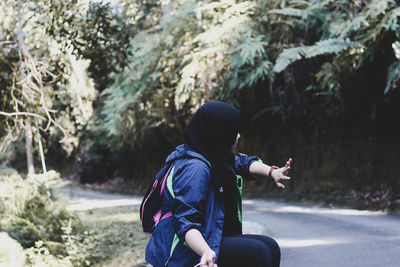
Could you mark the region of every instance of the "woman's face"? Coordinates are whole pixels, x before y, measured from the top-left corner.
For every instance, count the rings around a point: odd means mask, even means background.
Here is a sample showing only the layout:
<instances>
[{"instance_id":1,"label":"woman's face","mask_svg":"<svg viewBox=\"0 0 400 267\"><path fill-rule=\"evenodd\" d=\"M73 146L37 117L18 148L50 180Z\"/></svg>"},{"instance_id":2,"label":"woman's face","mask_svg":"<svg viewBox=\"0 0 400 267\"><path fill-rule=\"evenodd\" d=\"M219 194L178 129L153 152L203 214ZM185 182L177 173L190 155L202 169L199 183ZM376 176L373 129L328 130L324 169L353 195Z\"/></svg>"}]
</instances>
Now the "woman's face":
<instances>
[{"instance_id":1,"label":"woman's face","mask_svg":"<svg viewBox=\"0 0 400 267\"><path fill-rule=\"evenodd\" d=\"M231 148L231 152L234 153L235 149L237 148L238 142L240 138L240 134L238 132L236 138L236 139L234 143Z\"/></svg>"}]
</instances>

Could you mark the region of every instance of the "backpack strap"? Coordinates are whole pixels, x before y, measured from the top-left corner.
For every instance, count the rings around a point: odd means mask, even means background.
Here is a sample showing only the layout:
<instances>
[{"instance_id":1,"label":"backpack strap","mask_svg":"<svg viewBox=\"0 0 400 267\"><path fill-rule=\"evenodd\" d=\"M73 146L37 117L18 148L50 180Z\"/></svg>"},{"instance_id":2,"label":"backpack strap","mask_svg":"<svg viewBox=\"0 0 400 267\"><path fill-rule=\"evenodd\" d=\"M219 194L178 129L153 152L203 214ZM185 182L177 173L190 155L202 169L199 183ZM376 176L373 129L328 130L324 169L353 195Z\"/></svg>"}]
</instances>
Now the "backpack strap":
<instances>
[{"instance_id":1,"label":"backpack strap","mask_svg":"<svg viewBox=\"0 0 400 267\"><path fill-rule=\"evenodd\" d=\"M172 163L164 177L163 180L160 192L160 196L162 196L164 191L167 179L172 168L174 164L175 163Z\"/></svg>"},{"instance_id":2,"label":"backpack strap","mask_svg":"<svg viewBox=\"0 0 400 267\"><path fill-rule=\"evenodd\" d=\"M158 223L162 220L171 216L172 216L172 212L170 211L162 216L162 211L160 208L155 215L153 217L154 222L156 227ZM171 164L163 179L160 191L160 197L162 197L164 192L167 179L169 177L170 173L173 168L174 163L171 163Z\"/></svg>"}]
</instances>

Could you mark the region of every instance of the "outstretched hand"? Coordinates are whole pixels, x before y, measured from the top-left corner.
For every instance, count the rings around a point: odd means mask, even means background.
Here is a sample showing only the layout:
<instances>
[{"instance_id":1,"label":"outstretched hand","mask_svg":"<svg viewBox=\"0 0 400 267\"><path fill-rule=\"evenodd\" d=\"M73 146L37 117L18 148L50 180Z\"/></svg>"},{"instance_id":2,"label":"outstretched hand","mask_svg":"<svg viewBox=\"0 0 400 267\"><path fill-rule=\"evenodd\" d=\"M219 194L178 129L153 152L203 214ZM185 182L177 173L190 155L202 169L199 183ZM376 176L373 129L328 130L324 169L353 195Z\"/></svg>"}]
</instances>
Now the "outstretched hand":
<instances>
[{"instance_id":1,"label":"outstretched hand","mask_svg":"<svg viewBox=\"0 0 400 267\"><path fill-rule=\"evenodd\" d=\"M284 189L285 187L286 186L282 183L285 182L283 181L290 180L290 178L291 177L287 176L289 171L291 168L292 158L289 158L284 167L279 168L274 170L271 174L271 178L273 179L277 186Z\"/></svg>"}]
</instances>

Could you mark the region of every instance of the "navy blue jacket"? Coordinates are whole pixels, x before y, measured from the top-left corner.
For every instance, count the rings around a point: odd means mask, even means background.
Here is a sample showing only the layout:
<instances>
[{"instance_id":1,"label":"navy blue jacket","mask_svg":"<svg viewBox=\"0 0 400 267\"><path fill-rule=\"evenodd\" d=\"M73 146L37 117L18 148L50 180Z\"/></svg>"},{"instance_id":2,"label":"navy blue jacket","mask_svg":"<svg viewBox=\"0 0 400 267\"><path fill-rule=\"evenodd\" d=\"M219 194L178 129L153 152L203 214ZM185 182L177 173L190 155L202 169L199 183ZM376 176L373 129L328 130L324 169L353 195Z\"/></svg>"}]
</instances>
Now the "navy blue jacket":
<instances>
[{"instance_id":1,"label":"navy blue jacket","mask_svg":"<svg viewBox=\"0 0 400 267\"><path fill-rule=\"evenodd\" d=\"M200 261L200 257L187 246L184 237L187 231L194 228L199 230L212 250L218 255L222 236L224 221L224 207L222 195L223 189L219 184L212 167L205 158L185 145L179 145L175 151L168 156L166 161L174 164L166 183L168 190L165 190L162 209L164 214L171 210L173 215L160 221L155 230L146 248L146 261L155 267L164 266L177 266L181 267L186 266L194 266ZM255 160L260 160L256 157L250 157L244 154L237 154L235 157L235 173L245 178L249 178L248 171L250 164Z\"/></svg>"}]
</instances>

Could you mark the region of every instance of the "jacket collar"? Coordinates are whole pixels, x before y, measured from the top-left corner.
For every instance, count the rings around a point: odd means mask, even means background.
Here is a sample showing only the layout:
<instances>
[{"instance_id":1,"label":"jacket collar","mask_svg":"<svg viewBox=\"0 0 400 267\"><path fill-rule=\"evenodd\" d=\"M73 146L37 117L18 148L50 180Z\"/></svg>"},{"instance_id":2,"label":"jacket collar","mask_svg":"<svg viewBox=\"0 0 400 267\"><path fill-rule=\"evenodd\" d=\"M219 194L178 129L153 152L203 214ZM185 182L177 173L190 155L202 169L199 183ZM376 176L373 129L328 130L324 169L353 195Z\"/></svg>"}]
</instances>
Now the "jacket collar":
<instances>
[{"instance_id":1,"label":"jacket collar","mask_svg":"<svg viewBox=\"0 0 400 267\"><path fill-rule=\"evenodd\" d=\"M178 159L188 157L193 158L197 158L201 160L206 163L210 168L211 166L211 165L207 159L204 156L190 148L187 144L183 144L178 146L177 146L174 152L173 152L167 157L166 162L166 163L174 161Z\"/></svg>"}]
</instances>

